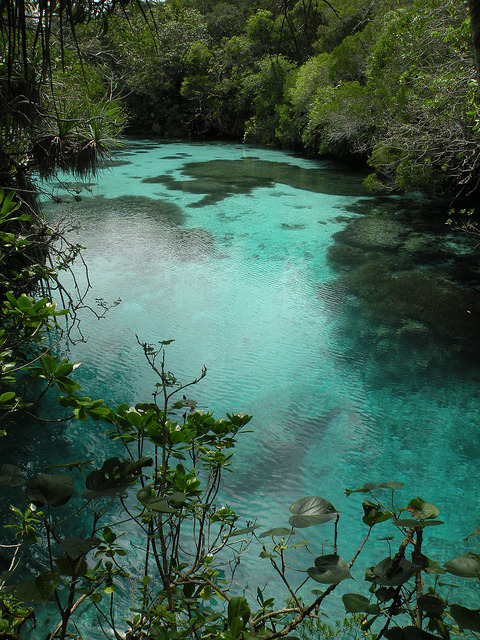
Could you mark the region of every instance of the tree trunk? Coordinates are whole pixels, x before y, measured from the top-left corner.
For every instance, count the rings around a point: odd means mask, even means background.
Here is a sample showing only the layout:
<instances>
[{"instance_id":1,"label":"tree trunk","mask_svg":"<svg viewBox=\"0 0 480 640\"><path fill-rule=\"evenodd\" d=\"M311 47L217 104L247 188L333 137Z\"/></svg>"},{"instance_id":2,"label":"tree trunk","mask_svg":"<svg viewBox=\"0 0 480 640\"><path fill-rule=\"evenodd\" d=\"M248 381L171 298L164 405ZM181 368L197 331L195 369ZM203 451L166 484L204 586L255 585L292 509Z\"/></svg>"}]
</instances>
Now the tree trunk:
<instances>
[{"instance_id":1,"label":"tree trunk","mask_svg":"<svg viewBox=\"0 0 480 640\"><path fill-rule=\"evenodd\" d=\"M467 3L470 16L470 25L474 50L475 62L477 81L477 89L476 96L478 101L480 101L480 0L467 0Z\"/></svg>"}]
</instances>

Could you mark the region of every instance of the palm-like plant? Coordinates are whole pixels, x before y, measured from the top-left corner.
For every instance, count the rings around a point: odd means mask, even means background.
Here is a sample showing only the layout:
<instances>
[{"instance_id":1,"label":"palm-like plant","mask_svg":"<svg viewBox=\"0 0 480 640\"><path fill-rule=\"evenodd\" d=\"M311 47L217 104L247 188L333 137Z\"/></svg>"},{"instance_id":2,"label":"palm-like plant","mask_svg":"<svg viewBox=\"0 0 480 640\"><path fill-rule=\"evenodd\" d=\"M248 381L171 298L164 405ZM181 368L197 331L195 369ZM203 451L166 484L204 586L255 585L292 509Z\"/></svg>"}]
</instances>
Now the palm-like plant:
<instances>
[{"instance_id":1,"label":"palm-like plant","mask_svg":"<svg viewBox=\"0 0 480 640\"><path fill-rule=\"evenodd\" d=\"M121 130L124 120L118 105L110 102L112 96L98 97L102 93L101 80L84 62L78 36L79 31L92 24L104 30L112 13L120 7L124 12L128 4L137 4L144 15L144 6L136 0L0 0L0 186L7 190L16 190L21 201L34 208L35 190L31 177L34 171L45 177L60 169L81 176L94 172L97 159L106 155L114 139ZM91 91L92 75L95 91Z\"/></svg>"}]
</instances>

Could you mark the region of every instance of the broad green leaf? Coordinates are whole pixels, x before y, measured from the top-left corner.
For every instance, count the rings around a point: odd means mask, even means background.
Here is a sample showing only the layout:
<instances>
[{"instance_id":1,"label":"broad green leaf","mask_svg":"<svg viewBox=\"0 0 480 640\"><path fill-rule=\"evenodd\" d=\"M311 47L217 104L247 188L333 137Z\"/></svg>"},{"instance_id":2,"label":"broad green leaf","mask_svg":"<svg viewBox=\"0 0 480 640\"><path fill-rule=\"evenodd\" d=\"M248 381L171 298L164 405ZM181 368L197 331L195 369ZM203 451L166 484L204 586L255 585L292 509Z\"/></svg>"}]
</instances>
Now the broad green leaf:
<instances>
[{"instance_id":1,"label":"broad green leaf","mask_svg":"<svg viewBox=\"0 0 480 640\"><path fill-rule=\"evenodd\" d=\"M407 509L415 518L422 520L431 519L435 519L439 515L440 511L436 506L425 501L419 497L417 497L409 502Z\"/></svg>"},{"instance_id":2,"label":"broad green leaf","mask_svg":"<svg viewBox=\"0 0 480 640\"><path fill-rule=\"evenodd\" d=\"M25 580L9 588L9 590L14 594L16 598L22 602L36 604L44 603L44 599L38 588L33 580Z\"/></svg>"},{"instance_id":3,"label":"broad green leaf","mask_svg":"<svg viewBox=\"0 0 480 640\"><path fill-rule=\"evenodd\" d=\"M241 618L245 626L248 622L251 614L250 608L246 599L242 597L236 596L231 598L228 604L228 621L231 622L235 618Z\"/></svg>"},{"instance_id":4,"label":"broad green leaf","mask_svg":"<svg viewBox=\"0 0 480 640\"><path fill-rule=\"evenodd\" d=\"M476 632L480 632L480 614L479 610L472 610L454 603L450 608L450 613L459 627L461 632L466 629Z\"/></svg>"},{"instance_id":5,"label":"broad green leaf","mask_svg":"<svg viewBox=\"0 0 480 640\"><path fill-rule=\"evenodd\" d=\"M444 600L438 596L433 594L428 593L420 596L417 601L418 605L420 609L431 615L438 616L442 614L446 606L446 604Z\"/></svg>"},{"instance_id":6,"label":"broad green leaf","mask_svg":"<svg viewBox=\"0 0 480 640\"><path fill-rule=\"evenodd\" d=\"M414 565L404 558L401 558L393 572L391 572L392 562L392 558L387 557L375 566L367 570L366 575L366 579L370 581L375 581L377 584L385 586L398 586L405 583L414 575L415 571Z\"/></svg>"},{"instance_id":7,"label":"broad green leaf","mask_svg":"<svg viewBox=\"0 0 480 640\"><path fill-rule=\"evenodd\" d=\"M4 392L4 393L0 395L0 403L4 403L7 402L15 397L15 392L11 391L9 392Z\"/></svg>"},{"instance_id":8,"label":"broad green leaf","mask_svg":"<svg viewBox=\"0 0 480 640\"><path fill-rule=\"evenodd\" d=\"M466 555L454 558L443 565L447 572L453 575L465 578L480 578L480 559L476 554L468 553Z\"/></svg>"},{"instance_id":9,"label":"broad green leaf","mask_svg":"<svg viewBox=\"0 0 480 640\"><path fill-rule=\"evenodd\" d=\"M65 552L67 556L74 560L83 555L87 554L93 547L92 543L79 538L80 537L72 537L74 536L63 539L60 543L60 548Z\"/></svg>"},{"instance_id":10,"label":"broad green leaf","mask_svg":"<svg viewBox=\"0 0 480 640\"><path fill-rule=\"evenodd\" d=\"M153 497L155 498L150 499L143 503L148 510L153 511L160 513L177 513L177 509L174 508L168 505L167 501L163 498Z\"/></svg>"},{"instance_id":11,"label":"broad green leaf","mask_svg":"<svg viewBox=\"0 0 480 640\"><path fill-rule=\"evenodd\" d=\"M82 496L89 499L106 496L116 496L124 494L129 486L135 482L144 466L150 466L153 462L152 458L148 457L143 457L134 462L127 460L120 461L118 457L114 457L106 460L100 469L92 471L87 477L85 483L88 490Z\"/></svg>"},{"instance_id":12,"label":"broad green leaf","mask_svg":"<svg viewBox=\"0 0 480 640\"><path fill-rule=\"evenodd\" d=\"M425 631L417 628L413 626L408 626L403 628L399 627L393 627L385 631L384 636L389 640L438 640L438 636L436 636Z\"/></svg>"},{"instance_id":13,"label":"broad green leaf","mask_svg":"<svg viewBox=\"0 0 480 640\"><path fill-rule=\"evenodd\" d=\"M74 364L69 362L65 359L61 361L61 362L56 368L54 373L56 377L63 377L67 376L72 372L74 368Z\"/></svg>"},{"instance_id":14,"label":"broad green leaf","mask_svg":"<svg viewBox=\"0 0 480 640\"><path fill-rule=\"evenodd\" d=\"M314 580L323 584L333 584L352 577L348 566L344 559L336 554L329 554L315 558L315 567L312 567L307 570L308 575Z\"/></svg>"},{"instance_id":15,"label":"broad green leaf","mask_svg":"<svg viewBox=\"0 0 480 640\"><path fill-rule=\"evenodd\" d=\"M226 535L227 538L246 535L254 531L255 529L259 528L259 525L253 525L251 526L239 529L236 530L227 536Z\"/></svg>"},{"instance_id":16,"label":"broad green leaf","mask_svg":"<svg viewBox=\"0 0 480 640\"><path fill-rule=\"evenodd\" d=\"M412 528L422 528L441 525L445 523L443 521L435 520L416 520L412 518L408 519L399 519L394 521L395 526L403 527L411 529Z\"/></svg>"},{"instance_id":17,"label":"broad green leaf","mask_svg":"<svg viewBox=\"0 0 480 640\"><path fill-rule=\"evenodd\" d=\"M55 563L61 575L75 576L84 576L88 570L88 566L84 558L77 560L73 560L68 557L63 557L55 559Z\"/></svg>"},{"instance_id":18,"label":"broad green leaf","mask_svg":"<svg viewBox=\"0 0 480 640\"><path fill-rule=\"evenodd\" d=\"M359 594L350 593L342 595L342 600L344 604L346 613L366 613L376 615L380 613L380 607L376 604L371 602L364 596Z\"/></svg>"},{"instance_id":19,"label":"broad green leaf","mask_svg":"<svg viewBox=\"0 0 480 640\"><path fill-rule=\"evenodd\" d=\"M370 483L366 483L363 487L354 489L353 490L349 489L345 489L347 497L353 493L370 493L372 490L380 488L381 486L380 484Z\"/></svg>"},{"instance_id":20,"label":"broad green leaf","mask_svg":"<svg viewBox=\"0 0 480 640\"><path fill-rule=\"evenodd\" d=\"M393 587L387 587L383 586L378 588L374 593L377 598L380 602L385 603L391 600L395 597L396 593L396 589Z\"/></svg>"},{"instance_id":21,"label":"broad green leaf","mask_svg":"<svg viewBox=\"0 0 480 640\"><path fill-rule=\"evenodd\" d=\"M48 373L52 374L54 373L57 366L57 363L58 359L53 356L47 355L41 358L41 362L44 368Z\"/></svg>"},{"instance_id":22,"label":"broad green leaf","mask_svg":"<svg viewBox=\"0 0 480 640\"><path fill-rule=\"evenodd\" d=\"M296 534L291 529L283 527L278 527L264 532L257 537L262 538L275 536L279 536L283 537L287 536L291 534Z\"/></svg>"},{"instance_id":23,"label":"broad green leaf","mask_svg":"<svg viewBox=\"0 0 480 640\"><path fill-rule=\"evenodd\" d=\"M205 600L209 600L211 599L213 594L212 589L209 585L205 585L200 592L200 597Z\"/></svg>"},{"instance_id":24,"label":"broad green leaf","mask_svg":"<svg viewBox=\"0 0 480 640\"><path fill-rule=\"evenodd\" d=\"M70 476L62 474L39 474L28 483L26 489L26 495L29 500L37 506L42 506L47 504L53 506L60 506L66 503L72 497L74 490L74 483Z\"/></svg>"},{"instance_id":25,"label":"broad green leaf","mask_svg":"<svg viewBox=\"0 0 480 640\"><path fill-rule=\"evenodd\" d=\"M233 637L239 637L242 632L245 626L243 621L242 618L238 617L234 617L234 618L228 620L230 632Z\"/></svg>"},{"instance_id":26,"label":"broad green leaf","mask_svg":"<svg viewBox=\"0 0 480 640\"><path fill-rule=\"evenodd\" d=\"M149 500L155 497L155 493L153 489L153 484L152 486L151 484L141 488L137 493L137 499L143 504L145 504Z\"/></svg>"},{"instance_id":27,"label":"broad green leaf","mask_svg":"<svg viewBox=\"0 0 480 640\"><path fill-rule=\"evenodd\" d=\"M294 514L289 520L292 527L302 528L325 523L336 518L340 514L331 503L321 497L311 496L299 500L290 506L290 512Z\"/></svg>"},{"instance_id":28,"label":"broad green leaf","mask_svg":"<svg viewBox=\"0 0 480 640\"><path fill-rule=\"evenodd\" d=\"M44 601L48 599L55 589L58 584L60 577L59 573L55 571L47 571L40 575L35 578L35 584Z\"/></svg>"},{"instance_id":29,"label":"broad green leaf","mask_svg":"<svg viewBox=\"0 0 480 640\"><path fill-rule=\"evenodd\" d=\"M384 510L375 503L368 500L365 500L362 504L364 512L363 522L369 526L373 526L382 522L390 519L393 517L391 513Z\"/></svg>"},{"instance_id":30,"label":"broad green leaf","mask_svg":"<svg viewBox=\"0 0 480 640\"><path fill-rule=\"evenodd\" d=\"M446 573L445 569L443 568L437 563L429 558L426 558L426 562L422 568L427 574L441 575Z\"/></svg>"},{"instance_id":31,"label":"broad green leaf","mask_svg":"<svg viewBox=\"0 0 480 640\"><path fill-rule=\"evenodd\" d=\"M345 490L347 497L353 493L369 493L374 490L382 488L395 489L403 487L403 483L393 482L385 482L380 484L372 483L366 483L363 487L352 490L348 489Z\"/></svg>"},{"instance_id":32,"label":"broad green leaf","mask_svg":"<svg viewBox=\"0 0 480 640\"><path fill-rule=\"evenodd\" d=\"M3 464L0 469L0 486L6 486L15 487L22 486L26 481L25 477L21 475L21 469L13 465L7 464Z\"/></svg>"}]
</instances>

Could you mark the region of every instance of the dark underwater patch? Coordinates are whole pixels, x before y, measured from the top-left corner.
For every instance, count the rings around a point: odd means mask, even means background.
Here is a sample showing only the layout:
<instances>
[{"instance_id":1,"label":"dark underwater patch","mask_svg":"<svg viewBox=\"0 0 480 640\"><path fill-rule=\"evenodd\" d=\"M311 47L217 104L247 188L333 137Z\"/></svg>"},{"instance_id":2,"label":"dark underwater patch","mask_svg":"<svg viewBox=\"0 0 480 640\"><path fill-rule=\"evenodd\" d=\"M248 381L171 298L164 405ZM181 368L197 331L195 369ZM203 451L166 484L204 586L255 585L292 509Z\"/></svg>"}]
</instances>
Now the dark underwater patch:
<instances>
[{"instance_id":1,"label":"dark underwater patch","mask_svg":"<svg viewBox=\"0 0 480 640\"><path fill-rule=\"evenodd\" d=\"M304 230L306 227L306 225L301 223L291 224L285 223L281 223L281 227L286 230Z\"/></svg>"},{"instance_id":2,"label":"dark underwater patch","mask_svg":"<svg viewBox=\"0 0 480 640\"><path fill-rule=\"evenodd\" d=\"M184 153L179 153L177 154L168 156L164 156L160 158L163 160L175 160L190 157L192 157L192 154Z\"/></svg>"},{"instance_id":3,"label":"dark underwater patch","mask_svg":"<svg viewBox=\"0 0 480 640\"><path fill-rule=\"evenodd\" d=\"M395 350L412 348L416 364L427 361L432 365L447 358L449 353L480 353L480 268L478 258L468 238L461 237L457 240L467 246L465 251L458 251L458 245L435 218L429 223L427 214L417 225L419 211L402 211L392 216L382 206L381 210L350 221L343 230L334 235L335 243L329 247L327 257L331 265L341 272L336 284L348 295L353 296L359 305L353 309L350 318L350 339L365 343L370 353L375 351L380 358L389 353L391 363L395 361ZM368 336L358 327L358 313L369 320L376 329L370 329ZM430 345L437 350L436 356L426 354ZM439 349L436 338L442 339Z\"/></svg>"},{"instance_id":4,"label":"dark underwater patch","mask_svg":"<svg viewBox=\"0 0 480 640\"><path fill-rule=\"evenodd\" d=\"M265 161L250 157L237 160L214 160L207 162L194 162L185 164L182 171L183 175L190 179L178 180L170 176L161 175L145 178L142 182L163 184L167 189L208 196L208 200L199 202L196 206L202 206L238 194L251 194L256 188L272 188L277 184L284 184L294 188L331 195L354 196L366 195L360 178L356 179L326 165L313 169L306 169L285 163ZM216 200L210 200L215 195Z\"/></svg>"},{"instance_id":5,"label":"dark underwater patch","mask_svg":"<svg viewBox=\"0 0 480 640\"><path fill-rule=\"evenodd\" d=\"M83 211L93 213L97 212L97 216L101 217L102 213L108 215L113 214L119 218L128 217L134 212L136 216L143 215L166 221L172 225L179 226L184 224L186 217L181 207L169 201L157 198L151 198L144 196L122 196L115 198L107 198L100 195L82 199L82 201L75 204L75 212L79 212Z\"/></svg>"},{"instance_id":6,"label":"dark underwater patch","mask_svg":"<svg viewBox=\"0 0 480 640\"><path fill-rule=\"evenodd\" d=\"M108 160L103 160L99 162L99 169L104 169L108 168L124 166L133 164L132 161L126 160L120 160L110 159Z\"/></svg>"}]
</instances>

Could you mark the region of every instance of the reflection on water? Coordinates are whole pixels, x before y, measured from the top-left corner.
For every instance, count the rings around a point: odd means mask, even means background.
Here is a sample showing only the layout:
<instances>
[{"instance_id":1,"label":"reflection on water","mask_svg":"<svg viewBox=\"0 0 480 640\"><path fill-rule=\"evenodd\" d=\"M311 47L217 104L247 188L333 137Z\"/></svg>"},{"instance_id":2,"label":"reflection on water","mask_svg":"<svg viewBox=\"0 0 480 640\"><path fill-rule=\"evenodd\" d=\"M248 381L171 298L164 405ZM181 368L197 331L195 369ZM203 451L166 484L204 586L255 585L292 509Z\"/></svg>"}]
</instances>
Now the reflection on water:
<instances>
[{"instance_id":1,"label":"reflection on water","mask_svg":"<svg viewBox=\"0 0 480 640\"><path fill-rule=\"evenodd\" d=\"M48 205L47 212L53 220L67 213L83 227L79 237L93 284L90 301L123 299L100 323L85 313L82 329L89 341L64 347L71 359L84 361L77 373L87 396L105 398L111 403L149 401L155 380L145 364L134 335L147 342L175 339L168 352L168 366L185 382L207 365L208 375L190 395L218 416L228 410L253 413L252 432L240 437L233 473L226 478L223 499L239 510L244 518L257 518L267 528L286 524L289 504L303 495L322 495L342 511L343 556L349 556L365 533L357 518L361 501L353 495L346 501L343 490L370 482L394 481L405 482L404 501L416 495L439 505L447 525L428 534L437 561L450 558L453 546L477 525L477 514L472 507L473 479L479 474L479 374L477 362L466 356L478 349L479 287L478 256L468 238L445 233L443 213L414 199L373 198L363 191L360 175L349 175L331 165L275 151L225 144L164 144L133 142L88 189L80 189L81 202L59 190L63 205ZM33 467L82 458L98 458L99 424L70 422L61 429L51 428L52 440L60 439L62 450L36 441ZM246 561L242 578L254 587L267 568L256 556ZM23 457L15 440L5 445L10 459ZM326 530L317 534L323 539L331 534Z\"/></svg>"}]
</instances>

